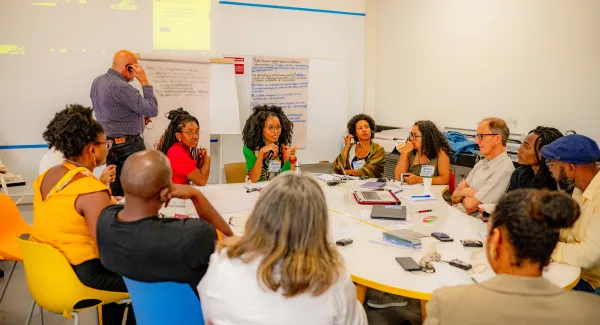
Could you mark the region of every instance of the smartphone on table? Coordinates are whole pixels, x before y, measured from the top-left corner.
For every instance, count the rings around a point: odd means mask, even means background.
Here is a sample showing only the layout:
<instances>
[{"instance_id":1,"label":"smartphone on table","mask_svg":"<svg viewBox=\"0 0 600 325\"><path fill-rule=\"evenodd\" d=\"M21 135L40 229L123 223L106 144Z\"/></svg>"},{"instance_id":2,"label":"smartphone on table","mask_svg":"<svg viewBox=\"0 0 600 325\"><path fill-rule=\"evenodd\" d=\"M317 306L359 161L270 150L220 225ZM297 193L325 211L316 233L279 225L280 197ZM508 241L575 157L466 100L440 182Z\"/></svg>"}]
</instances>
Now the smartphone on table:
<instances>
[{"instance_id":1,"label":"smartphone on table","mask_svg":"<svg viewBox=\"0 0 600 325\"><path fill-rule=\"evenodd\" d=\"M417 262L412 258L410 257L395 257L396 261L407 271L421 271L421 269Z\"/></svg>"}]
</instances>

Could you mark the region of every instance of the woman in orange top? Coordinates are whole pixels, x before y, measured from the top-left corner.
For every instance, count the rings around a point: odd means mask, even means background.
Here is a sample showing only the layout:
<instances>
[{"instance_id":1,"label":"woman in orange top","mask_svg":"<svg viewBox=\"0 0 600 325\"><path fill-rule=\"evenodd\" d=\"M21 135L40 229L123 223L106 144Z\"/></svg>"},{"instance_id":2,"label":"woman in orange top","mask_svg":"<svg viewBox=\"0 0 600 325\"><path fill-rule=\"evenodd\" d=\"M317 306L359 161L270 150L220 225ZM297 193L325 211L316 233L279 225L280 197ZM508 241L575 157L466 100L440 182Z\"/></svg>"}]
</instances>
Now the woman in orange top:
<instances>
[{"instance_id":1,"label":"woman in orange top","mask_svg":"<svg viewBox=\"0 0 600 325\"><path fill-rule=\"evenodd\" d=\"M77 105L71 105L57 113L43 134L46 143L64 155L65 159L63 164L52 167L38 177L34 185L34 218L32 239L53 246L63 254L83 284L94 289L121 292L127 291L122 277L104 268L99 259L96 237L96 224L100 212L111 203L110 191L106 185L94 177L93 171L96 166L104 164L108 151L108 143L102 126L92 118L92 109ZM122 324L125 306L114 303L102 306L103 325ZM127 319L127 324L136 324L131 307Z\"/></svg>"}]
</instances>

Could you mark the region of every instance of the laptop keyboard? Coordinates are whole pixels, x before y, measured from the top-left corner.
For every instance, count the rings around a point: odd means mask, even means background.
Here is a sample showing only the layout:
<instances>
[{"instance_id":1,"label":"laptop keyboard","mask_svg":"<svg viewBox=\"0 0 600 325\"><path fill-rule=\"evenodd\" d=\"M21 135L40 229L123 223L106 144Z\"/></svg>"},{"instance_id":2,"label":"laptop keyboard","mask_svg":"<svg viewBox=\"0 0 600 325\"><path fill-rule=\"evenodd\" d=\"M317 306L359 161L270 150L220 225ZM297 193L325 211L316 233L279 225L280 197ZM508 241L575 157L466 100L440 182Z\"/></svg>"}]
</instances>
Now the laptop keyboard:
<instances>
[{"instance_id":1,"label":"laptop keyboard","mask_svg":"<svg viewBox=\"0 0 600 325\"><path fill-rule=\"evenodd\" d=\"M363 196L366 200L380 200L380 199L379 195L375 192L370 192L364 191L366 192L361 192Z\"/></svg>"}]
</instances>

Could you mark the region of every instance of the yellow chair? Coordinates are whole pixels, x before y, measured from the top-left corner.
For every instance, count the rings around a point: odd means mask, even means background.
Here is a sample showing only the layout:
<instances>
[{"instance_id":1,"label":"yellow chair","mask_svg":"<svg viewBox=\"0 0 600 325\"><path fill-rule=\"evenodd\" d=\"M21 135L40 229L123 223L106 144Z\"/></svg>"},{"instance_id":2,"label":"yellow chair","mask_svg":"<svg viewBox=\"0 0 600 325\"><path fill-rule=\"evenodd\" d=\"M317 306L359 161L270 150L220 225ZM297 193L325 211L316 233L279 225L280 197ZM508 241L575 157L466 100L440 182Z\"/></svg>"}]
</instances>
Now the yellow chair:
<instances>
[{"instance_id":1,"label":"yellow chair","mask_svg":"<svg viewBox=\"0 0 600 325\"><path fill-rule=\"evenodd\" d=\"M236 163L229 163L224 165L224 169L226 181L227 184L234 183L244 183L246 178L246 162L238 162Z\"/></svg>"},{"instance_id":2,"label":"yellow chair","mask_svg":"<svg viewBox=\"0 0 600 325\"><path fill-rule=\"evenodd\" d=\"M30 233L31 228L23 219L16 204L8 195L0 194L0 260L9 261L13 261L14 263L5 282L5 285L0 296L0 302L2 302L4 296L17 263L23 260L20 250L14 238L24 233Z\"/></svg>"},{"instance_id":3,"label":"yellow chair","mask_svg":"<svg viewBox=\"0 0 600 325\"><path fill-rule=\"evenodd\" d=\"M104 291L90 288L81 283L71 266L63 255L56 249L48 245L27 240L30 235L26 234L21 236L17 241L23 255L25 274L30 292L34 300L28 319L29 322L36 303L45 309L54 313L61 314L66 318L74 318L74 324L79 325L79 318L78 311L114 302L123 303L129 303L129 293Z\"/></svg>"}]
</instances>

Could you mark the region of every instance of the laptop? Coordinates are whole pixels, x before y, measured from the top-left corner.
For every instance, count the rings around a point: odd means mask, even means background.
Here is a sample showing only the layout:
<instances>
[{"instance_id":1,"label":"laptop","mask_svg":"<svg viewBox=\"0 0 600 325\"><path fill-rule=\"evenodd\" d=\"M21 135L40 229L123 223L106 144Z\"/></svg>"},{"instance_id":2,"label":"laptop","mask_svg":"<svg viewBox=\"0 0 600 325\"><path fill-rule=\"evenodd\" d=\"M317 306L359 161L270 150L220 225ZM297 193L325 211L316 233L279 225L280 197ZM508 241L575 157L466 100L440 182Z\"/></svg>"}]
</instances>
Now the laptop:
<instances>
[{"instance_id":1,"label":"laptop","mask_svg":"<svg viewBox=\"0 0 600 325\"><path fill-rule=\"evenodd\" d=\"M376 191L357 191L354 186L352 181L349 181L355 200L360 204L364 204L371 205L375 204L384 205L400 205L400 201L392 192L388 190Z\"/></svg>"},{"instance_id":2,"label":"laptop","mask_svg":"<svg viewBox=\"0 0 600 325\"><path fill-rule=\"evenodd\" d=\"M406 220L406 207L399 205L376 205L372 207L371 216L372 219L380 219L401 220Z\"/></svg>"},{"instance_id":3,"label":"laptop","mask_svg":"<svg viewBox=\"0 0 600 325\"><path fill-rule=\"evenodd\" d=\"M352 180L347 180L353 192L353 195L358 204L373 205L373 204L390 205L400 205L400 201L392 192L388 190L380 191L358 191L355 189ZM351 177L347 175L343 167L340 162L339 164L345 177L348 178Z\"/></svg>"}]
</instances>

